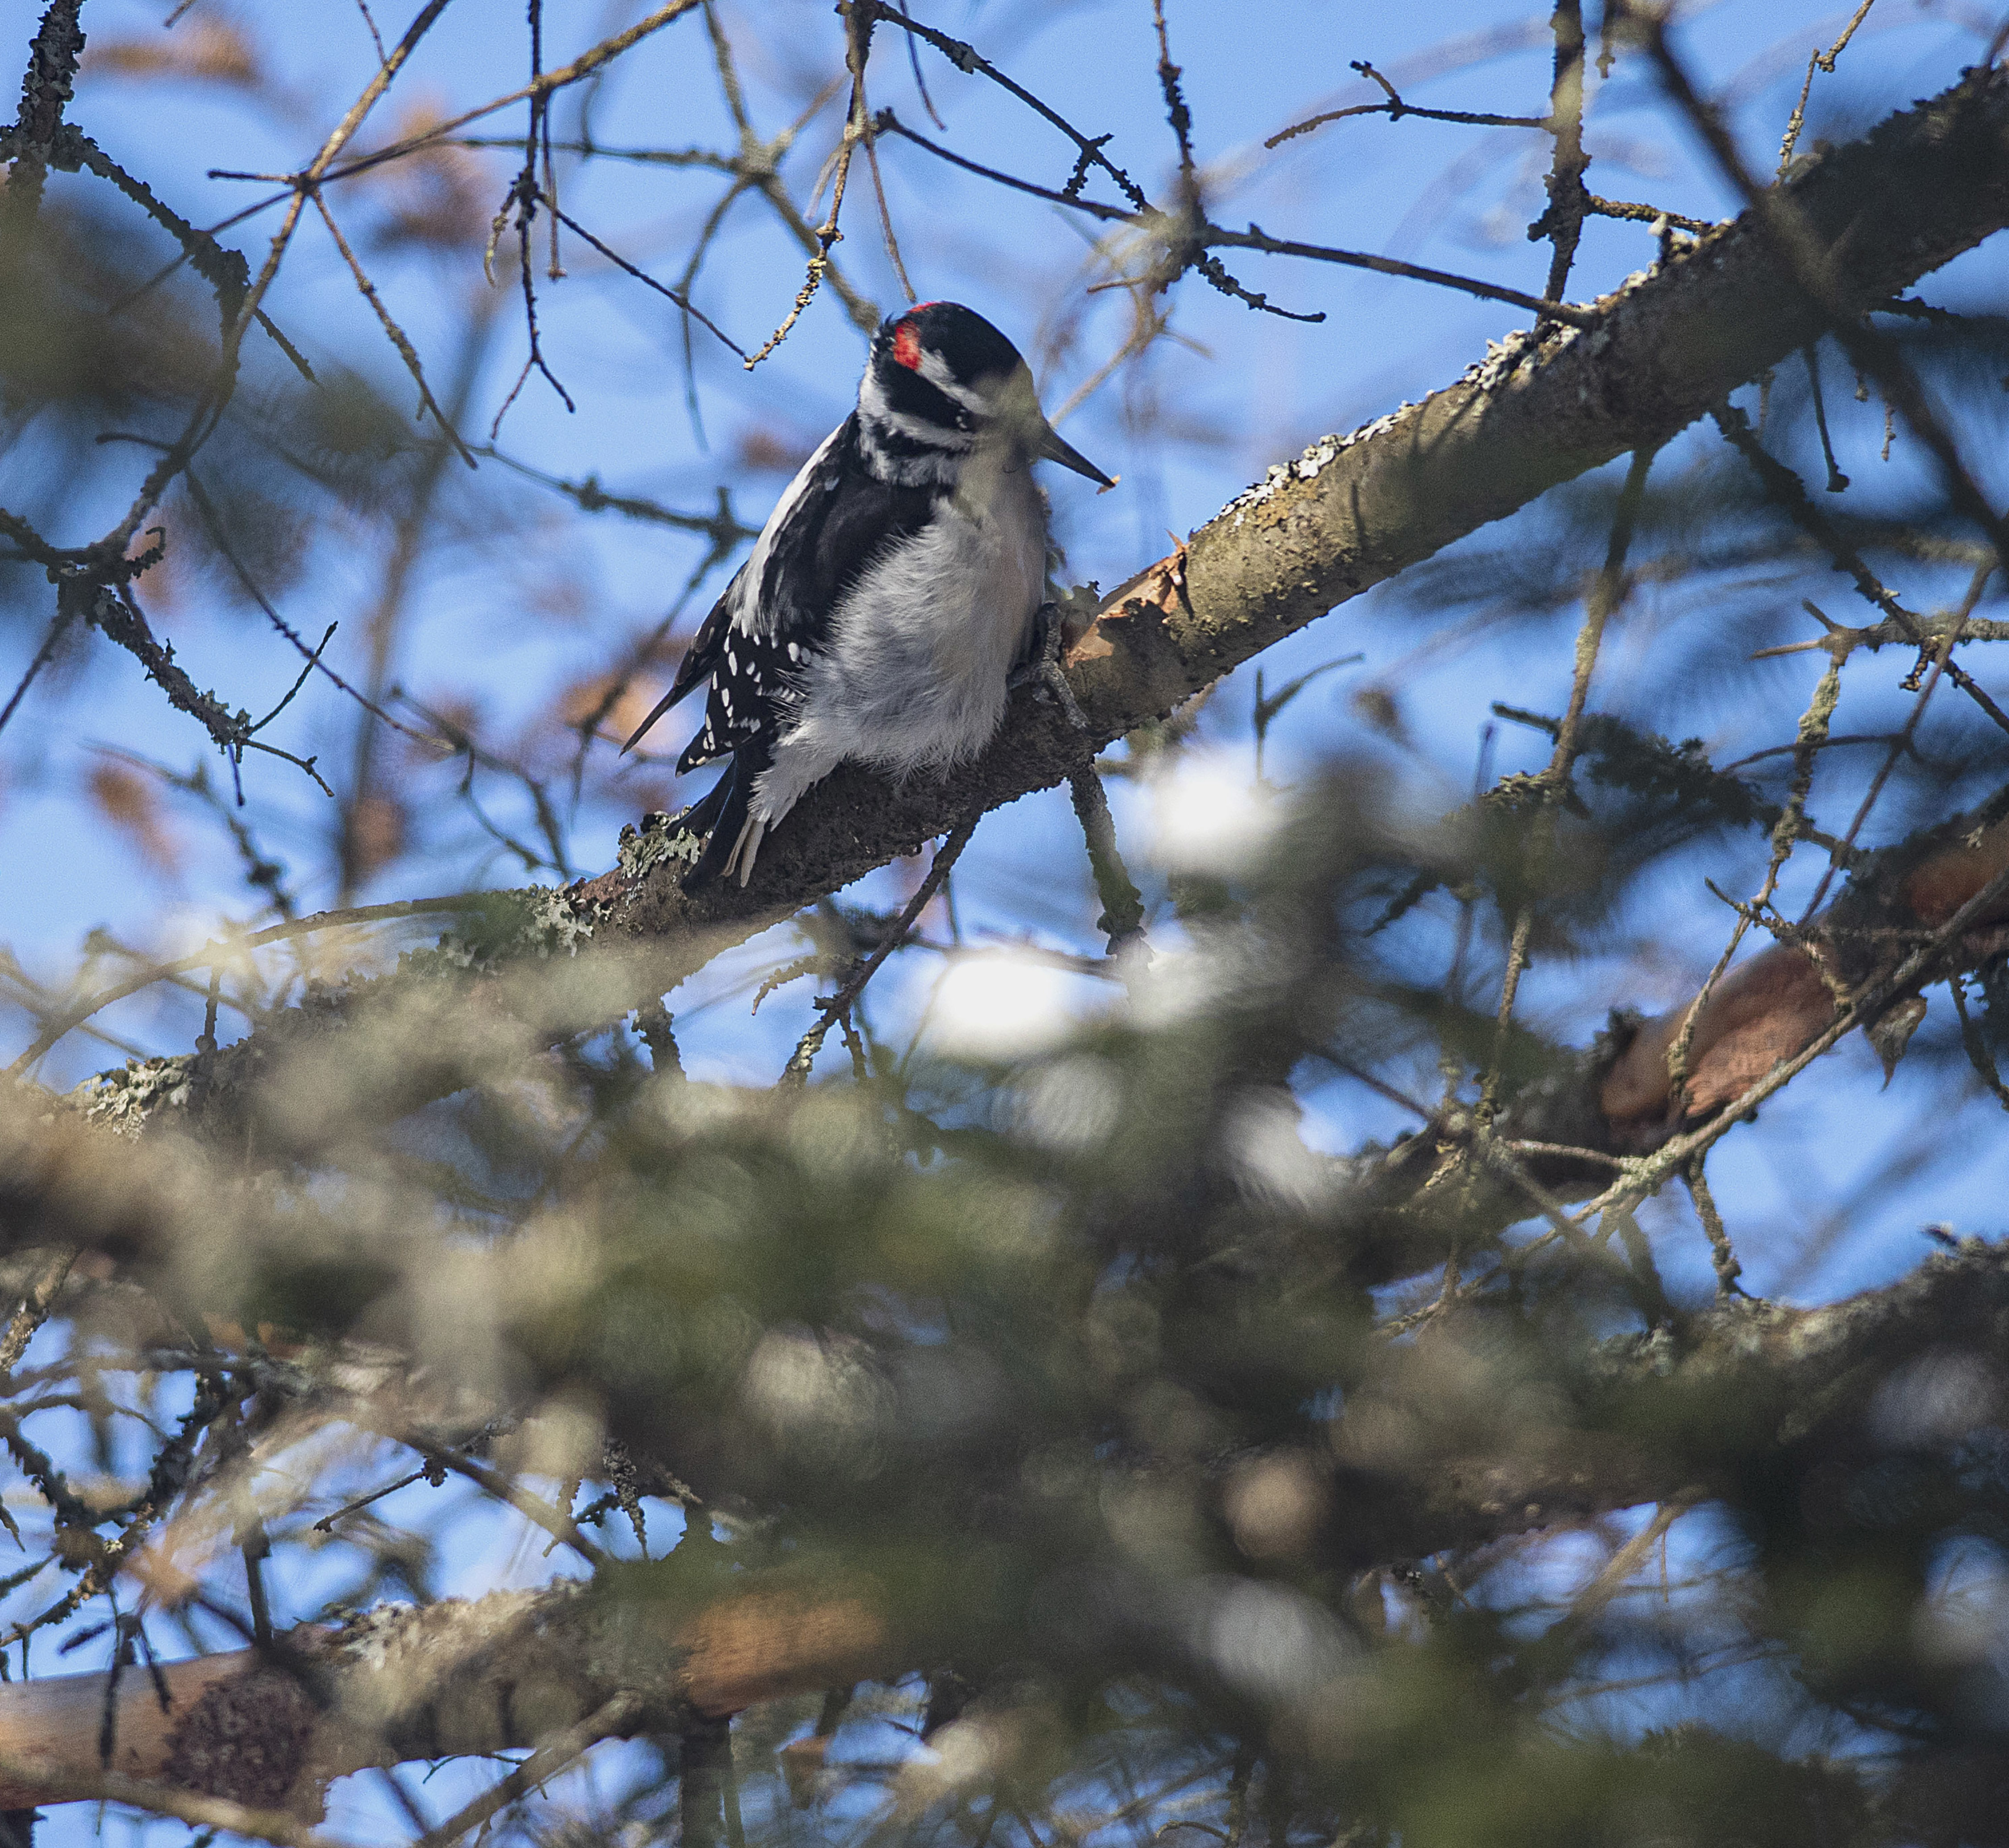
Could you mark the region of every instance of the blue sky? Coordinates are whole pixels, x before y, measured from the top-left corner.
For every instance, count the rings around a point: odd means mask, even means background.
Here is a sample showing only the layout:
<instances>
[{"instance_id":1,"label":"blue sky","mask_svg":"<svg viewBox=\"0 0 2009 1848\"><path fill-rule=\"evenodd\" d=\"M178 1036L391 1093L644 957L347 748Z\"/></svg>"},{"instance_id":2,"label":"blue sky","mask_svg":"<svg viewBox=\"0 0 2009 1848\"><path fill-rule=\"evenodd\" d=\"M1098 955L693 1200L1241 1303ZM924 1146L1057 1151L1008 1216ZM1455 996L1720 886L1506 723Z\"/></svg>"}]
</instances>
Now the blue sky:
<instances>
[{"instance_id":1,"label":"blue sky","mask_svg":"<svg viewBox=\"0 0 2009 1848\"><path fill-rule=\"evenodd\" d=\"M1359 118L1263 152L1263 138L1314 112L1372 95L1347 66L1366 59L1429 106L1539 114L1547 101L1547 13L1505 5L1171 4L1167 9L1217 218L1541 289L1549 251L1522 234L1539 210L1547 142L1540 133ZM1049 483L1072 579L1113 586L1206 518L1268 464L1444 383L1526 317L1452 292L1327 267L1252 257L1238 273L1319 325L1256 316L1189 278L1177 296L1174 343L1087 398L1066 434L1124 484L1107 496L1064 474ZM675 311L568 237L569 277L542 292L544 346L577 411L533 378L508 413L498 446L546 472L704 511L721 483L756 524L785 479L760 456L804 451L843 415L855 390L863 339L826 289L782 347L753 373L700 335L692 422ZM1995 1115L1958 1071L1902 1067L1888 1097L1868 1048L1851 1044L1725 1143L1713 1169L1755 1291L1812 1299L1896 1275L1924 1254L1923 1221L1996 1231L2009 1168ZM173 821L189 850L178 874L161 875L90 815L82 791L106 744L186 769L204 754L194 730L102 645L0 739L0 941L46 978L66 971L94 926L156 950L186 947L250 908L228 850L193 814ZM506 736L662 615L702 551L686 537L567 509L526 483L427 562L400 645L398 678L434 704L464 700ZM1445 630L1404 607L1399 584L1356 600L1264 658L1270 683L1359 650L1295 703L1270 740L1268 775L1286 786L1338 750L1374 753L1419 816L1463 799L1493 699L1558 711L1568 681L1568 629ZM220 85L86 74L72 117L190 218L214 223L269 188L207 176L210 166L285 172L306 160L370 67L368 32L347 0L297 0L234 16L278 73L279 107ZM880 154L890 212L916 291L977 306L1032 354L1050 407L1092 376L1125 335L1122 292L1098 293L1085 224L888 142ZM916 15L976 44L1162 195L1173 168L1146 1L916 0ZM1727 755L1785 740L1819 665L1802 654L1767 669L1764 701L1713 705L1709 674L1670 675L1666 662L1711 622L1708 591L1646 589L1615 634L1593 698ZM1672 1006L1707 967L1729 923L1689 862L1643 892L1600 956L1531 975L1526 1015L1565 1040L1584 1039L1612 1005ZM1065 796L1049 792L986 819L957 878L966 931L1093 953L1094 912ZM1753 159L1770 168L1808 55L1848 15L1795 0L1722 0L1684 9L1683 49L1730 101ZM1806 137L1842 133L1949 83L1992 23L1972 7L1880 0L1835 76L1819 80ZM1051 185L1066 177L1068 145L995 89L923 53L934 130L895 33L882 27L869 77L873 101L951 145ZM1715 218L1728 201L1635 62L1623 59L1590 101L1593 190ZM730 127L693 19L625 59L592 98L592 132L605 147L716 145ZM806 1023L809 983L782 991L753 1017L733 980L792 952L776 932L672 997L687 1060L700 1076L767 1082ZM671 278L718 189L700 174L608 161L564 175L566 209L632 261ZM469 107L523 80L519 0L455 0L383 107L386 123ZM315 360L353 366L404 406L413 394L325 233L307 225L270 300L274 316ZM776 126L837 62L839 27L824 0L722 6L761 123ZM259 710L291 682L293 657L260 625L185 583L161 619L197 680ZM758 213L744 208L723 232L695 299L749 349L781 319L800 281L800 254ZM371 257L371 271L438 381L482 280L471 261L422 252ZM304 633L343 623L331 662L353 672L379 566L368 549L324 539L287 594L285 613ZM414 775L413 798L439 842L363 895L389 899L523 877L449 823L450 782ZM248 814L297 870L316 865L328 806L283 764L252 762ZM1310 1093L1307 1134L1336 1151L1404 1126L1385 1104L1338 1084ZM469 434L484 434L525 356L520 310L505 290L473 388ZM1571 293L1607 288L1654 255L1646 228L1599 220L1587 229ZM1252 668L1216 693L1202 729L1228 780L1251 775ZM497 1525L451 1551L453 1589L555 1570ZM839 254L882 307L900 301L859 169ZM1668 1198L1642 1214L1671 1282L1706 1287L1705 1253L1684 1204ZM141 1045L179 1050L196 1030L186 996L139 997L109 1020ZM874 1023L897 1036L925 1010L937 965L916 954L883 980ZM350 715L317 683L274 736L302 753L340 747ZM1876 462L1881 415L1847 404L1835 412L1841 466L1887 487L1908 465ZM89 0L93 44L158 42L165 1ZM1897 709L1897 665L1852 675L1835 729L1878 730ZM546 63L559 64L640 9L553 6ZM604 867L635 800L589 803L569 842L581 869ZM2000 295L2000 261L1984 248L1926 286L1931 300L1974 303ZM1349 696L1368 684L1398 697L1407 742L1398 748L1365 725ZM37 612L0 615L0 675L9 685L37 641ZM834 141L838 105L810 122L787 171L812 175ZM0 453L0 505L38 485L32 444ZM1547 741L1508 726L1494 745L1497 769L1532 767ZM131 476L81 495L73 538L97 530ZM1126 783L1111 790L1125 842L1148 839L1147 799ZM1763 865L1755 836L1706 867L1736 887ZM40 6L5 0L0 45L25 46ZM70 1082L110 1056L76 1041L44 1075ZM256 265L275 214L230 232ZM337 218L367 224L379 200L335 196ZM1954 1137L1966 1161L1904 1165ZM382 1815L338 1807L336 1821L366 1833ZM879 903L900 889L892 871L863 883ZM1701 452L1691 438L1657 466L1678 470ZM1049 361L1056 331L1079 320L1079 339ZM508 157L495 154L483 179L498 197ZM1824 809L1852 807L1842 768ZM179 32L224 16L201 0ZM68 1811L51 1842L87 1824Z\"/></svg>"}]
</instances>

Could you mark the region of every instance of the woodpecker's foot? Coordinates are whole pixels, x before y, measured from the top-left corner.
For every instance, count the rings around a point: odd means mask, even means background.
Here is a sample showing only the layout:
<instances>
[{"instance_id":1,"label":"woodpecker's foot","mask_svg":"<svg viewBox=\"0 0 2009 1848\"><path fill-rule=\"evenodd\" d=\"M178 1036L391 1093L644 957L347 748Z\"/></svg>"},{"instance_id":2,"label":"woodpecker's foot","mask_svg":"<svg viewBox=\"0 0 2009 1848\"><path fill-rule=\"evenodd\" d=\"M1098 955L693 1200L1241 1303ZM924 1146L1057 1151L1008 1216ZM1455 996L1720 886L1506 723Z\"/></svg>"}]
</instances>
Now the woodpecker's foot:
<instances>
[{"instance_id":1,"label":"woodpecker's foot","mask_svg":"<svg viewBox=\"0 0 2009 1848\"><path fill-rule=\"evenodd\" d=\"M1058 704L1075 730L1085 735L1090 729L1059 663L1065 642L1065 617L1059 605L1049 601L1041 605L1036 615L1038 643L1029 660L1008 676L1008 686L1014 690L1029 683L1036 683L1047 698Z\"/></svg>"},{"instance_id":2,"label":"woodpecker's foot","mask_svg":"<svg viewBox=\"0 0 2009 1848\"><path fill-rule=\"evenodd\" d=\"M1029 683L1045 683L1048 666L1058 666L1063 640L1064 618L1058 605L1051 601L1041 604L1035 615L1035 644L1027 658L1012 670L1008 677L1008 689L1014 690Z\"/></svg>"}]
</instances>

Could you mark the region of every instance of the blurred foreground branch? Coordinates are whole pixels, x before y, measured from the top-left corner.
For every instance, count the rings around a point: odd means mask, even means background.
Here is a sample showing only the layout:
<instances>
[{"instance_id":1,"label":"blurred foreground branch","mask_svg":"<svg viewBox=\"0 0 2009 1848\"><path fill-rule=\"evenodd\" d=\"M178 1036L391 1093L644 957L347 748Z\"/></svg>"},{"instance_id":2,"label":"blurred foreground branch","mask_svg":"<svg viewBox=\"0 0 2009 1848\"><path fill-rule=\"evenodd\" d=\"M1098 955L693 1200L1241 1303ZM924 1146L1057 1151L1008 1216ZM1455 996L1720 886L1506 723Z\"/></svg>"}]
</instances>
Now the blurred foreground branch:
<instances>
[{"instance_id":1,"label":"blurred foreground branch","mask_svg":"<svg viewBox=\"0 0 2009 1848\"><path fill-rule=\"evenodd\" d=\"M1355 1277L1383 1283L1440 1261L1452 1243L1505 1229L1536 1210L1531 1184L1568 1200L1596 1196L1571 1217L1580 1225L1608 1209L1630 1211L1848 1031L1866 1028L1890 1067L1926 1012L1923 990L1999 958L2009 937L2009 827L2004 791L1976 811L1951 819L1871 857L1829 910L1803 926L1769 922L1776 942L1682 1005L1650 1019L1621 1013L1594 1045L1514 1100L1492 1130L1509 1147L1532 1145L1524 1169L1486 1175L1483 1184L1440 1191L1447 1167L1488 1135L1457 1109L1391 1149L1355 1158L1338 1218L1346 1227Z\"/></svg>"},{"instance_id":2,"label":"blurred foreground branch","mask_svg":"<svg viewBox=\"0 0 2009 1848\"><path fill-rule=\"evenodd\" d=\"M101 1718L108 1708L105 1675L43 1678L0 1694L0 1804L9 1807L99 1794L148 1807L151 1786L219 1798L259 1809L317 1813L319 1790L331 1779L367 1766L530 1747L599 1716L621 1736L675 1731L689 1716L724 1715L785 1691L849 1680L884 1662L884 1628L876 1614L852 1596L764 1593L722 1601L687 1619L670 1602L611 1598L571 1583L541 1593L497 1592L477 1601L379 1609L336 1630L308 1626L275 1639L270 1652L247 1650L162 1665L165 1704L149 1676L127 1675L110 1694L111 1762L100 1761ZM236 1824L264 1833L256 1815Z\"/></svg>"},{"instance_id":3,"label":"blurred foreground branch","mask_svg":"<svg viewBox=\"0 0 2009 1848\"><path fill-rule=\"evenodd\" d=\"M328 1780L367 1765L495 1752L536 1744L612 1710L622 1734L672 1730L690 1716L722 1716L768 1700L925 1667L963 1638L919 1633L895 1616L909 1601L897 1588L756 1580L708 1604L675 1559L628 1570L614 1583L377 1610L334 1631L309 1626L276 1641L268 1657L250 1650L165 1665L166 1707L146 1676L75 1675L0 1688L0 1804L12 1807L103 1792L144 1807L149 1785L310 1815ZM2009 1367L2009 1247L1971 1240L1883 1289L1808 1311L1731 1300L1651 1335L1623 1336L1575 1360L1553 1358L1540 1419L1521 1421L1512 1451L1458 1454L1471 1433L1434 1382L1468 1342L1481 1352L1497 1332L1443 1324L1423 1348L1389 1345L1332 1428L1321 1563L1349 1573L1576 1521L1655 1499L1703 1499L1753 1471L1774 1472L1788 1488L1858 1452L1884 1382L1925 1355L1960 1351L1985 1365ZM1172 1639L1154 1628L1152 1601L1111 1584L1092 1646L1143 1665L1162 1658ZM116 1750L109 1768L98 1760L99 1719L109 1706ZM1318 1697L1344 1704L1348 1691L1335 1683Z\"/></svg>"}]
</instances>

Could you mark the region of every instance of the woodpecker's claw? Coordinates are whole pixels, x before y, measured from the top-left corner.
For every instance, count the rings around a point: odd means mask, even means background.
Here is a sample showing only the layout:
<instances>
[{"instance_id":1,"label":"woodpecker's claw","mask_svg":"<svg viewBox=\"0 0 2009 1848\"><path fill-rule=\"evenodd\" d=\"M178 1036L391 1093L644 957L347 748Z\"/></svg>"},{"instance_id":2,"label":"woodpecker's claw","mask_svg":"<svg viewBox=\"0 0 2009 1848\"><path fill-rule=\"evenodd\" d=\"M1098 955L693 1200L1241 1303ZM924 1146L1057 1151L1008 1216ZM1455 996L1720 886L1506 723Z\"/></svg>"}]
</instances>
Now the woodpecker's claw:
<instances>
[{"instance_id":1,"label":"woodpecker's claw","mask_svg":"<svg viewBox=\"0 0 2009 1848\"><path fill-rule=\"evenodd\" d=\"M1063 640L1064 618L1058 605L1050 601L1041 604L1035 615L1036 642L1028 657L1008 672L1007 682L1008 690L1014 691L1029 683L1045 682L1047 668L1058 666Z\"/></svg>"},{"instance_id":2,"label":"woodpecker's claw","mask_svg":"<svg viewBox=\"0 0 2009 1848\"><path fill-rule=\"evenodd\" d=\"M1032 655L1008 676L1008 687L1014 690L1030 683L1037 683L1043 694L1058 704L1075 731L1086 734L1091 729L1071 689L1059 662L1065 642L1065 618L1059 605L1050 601L1041 605L1036 615L1038 640Z\"/></svg>"}]
</instances>

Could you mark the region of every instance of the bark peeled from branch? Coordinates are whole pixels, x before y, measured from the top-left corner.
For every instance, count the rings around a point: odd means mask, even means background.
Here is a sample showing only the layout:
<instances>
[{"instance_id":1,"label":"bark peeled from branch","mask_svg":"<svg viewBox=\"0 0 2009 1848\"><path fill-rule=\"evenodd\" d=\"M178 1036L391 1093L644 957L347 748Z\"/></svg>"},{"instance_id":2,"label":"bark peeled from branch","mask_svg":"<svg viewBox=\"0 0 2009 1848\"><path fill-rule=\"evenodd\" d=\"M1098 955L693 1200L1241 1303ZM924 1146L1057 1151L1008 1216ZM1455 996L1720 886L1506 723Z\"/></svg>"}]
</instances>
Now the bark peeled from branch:
<instances>
[{"instance_id":1,"label":"bark peeled from branch","mask_svg":"<svg viewBox=\"0 0 2009 1848\"><path fill-rule=\"evenodd\" d=\"M1603 1078L1597 1100L1609 1132L1600 1147L1644 1147L1671 1129L1703 1119L1731 1101L1815 1040L1834 1016L1836 998L1821 970L1853 988L1875 976L1880 963L1894 967L1918 935L1938 928L2009 867L2009 820L1979 825L1972 816L1954 820L1890 854L1816 921L1806 945L1776 944L1728 973L1697 1016L1683 1109L1674 1111L1667 1057L1689 1010L1685 1006L1644 1023ZM2003 948L1997 927L2009 919L2009 895L2004 895L1975 919L1966 943L1951 946L1951 967L1968 969Z\"/></svg>"},{"instance_id":2,"label":"bark peeled from branch","mask_svg":"<svg viewBox=\"0 0 2009 1848\"><path fill-rule=\"evenodd\" d=\"M1323 1553L1348 1572L1582 1520L1653 1499L1697 1499L1755 1470L1795 1477L1862 1450L1866 1413L1904 1367L1929 1356L1969 1353L1999 1374L2009 1371L2009 1247L1970 1240L1885 1288L1810 1311L1733 1300L1668 1328L1605 1343L1582 1366L1532 1378L1527 1404L1502 1403L1516 1440L1473 1453L1469 1415L1444 1389L1447 1380L1487 1377L1497 1333L1482 1324L1469 1357L1455 1319L1417 1344L1390 1345L1336 1425ZM118 1681L114 1772L150 1782L313 1814L328 1780L366 1765L522 1748L576 1724L625 1694L637 1703L624 1733L675 1731L687 1719L926 1666L953 1642L901 1637L889 1614L898 1604L863 1584L756 1587L696 1609L643 1586L644 1574L668 1583L675 1561L624 1570L622 1587L602 1593L575 1586L377 1610L337 1630L298 1630L281 1642L291 1667L248 1651L165 1666L173 1705L163 1714L147 1676L130 1669ZM43 1768L48 1782L0 1781L0 1808L62 1800L96 1775L108 1676L99 1673L0 1685L0 1761ZM1977 1422L2000 1417L2000 1405L1976 1403Z\"/></svg>"}]
</instances>

